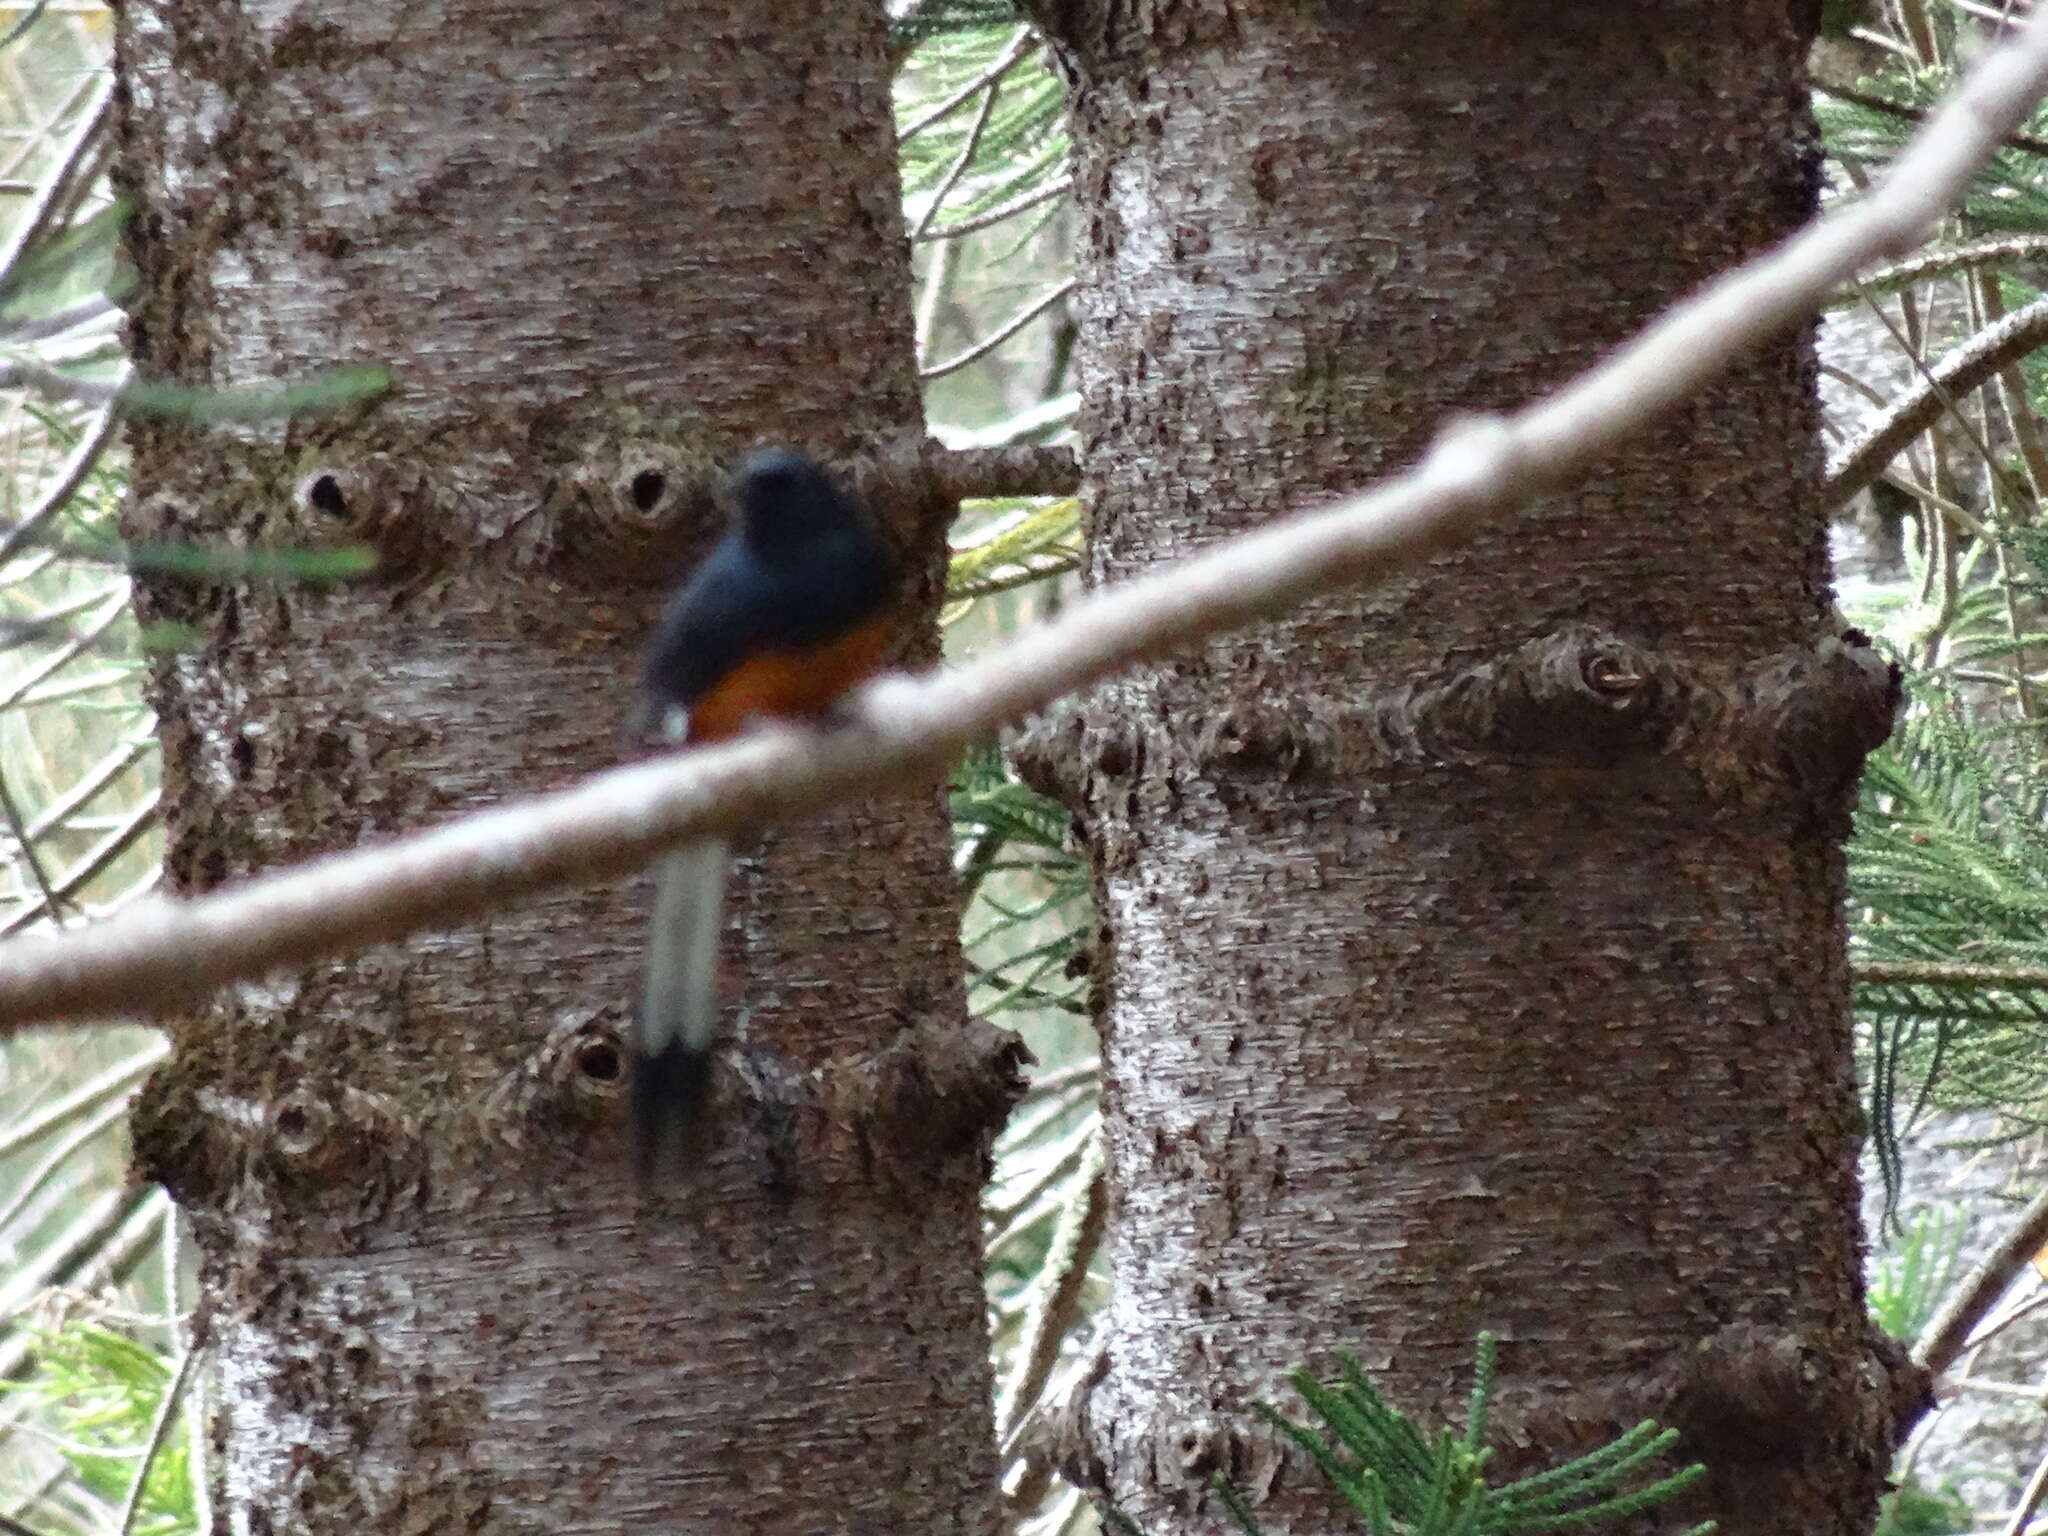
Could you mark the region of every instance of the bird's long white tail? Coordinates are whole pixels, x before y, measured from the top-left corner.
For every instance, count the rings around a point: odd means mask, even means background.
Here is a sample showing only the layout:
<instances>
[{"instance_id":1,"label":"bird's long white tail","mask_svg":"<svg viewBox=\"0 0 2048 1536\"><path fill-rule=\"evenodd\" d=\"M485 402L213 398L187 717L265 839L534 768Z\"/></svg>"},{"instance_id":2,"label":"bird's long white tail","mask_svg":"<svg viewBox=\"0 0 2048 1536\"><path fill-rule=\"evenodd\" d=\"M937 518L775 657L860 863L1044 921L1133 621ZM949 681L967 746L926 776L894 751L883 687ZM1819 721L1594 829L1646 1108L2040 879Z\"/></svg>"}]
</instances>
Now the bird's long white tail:
<instances>
[{"instance_id":1,"label":"bird's long white tail","mask_svg":"<svg viewBox=\"0 0 2048 1536\"><path fill-rule=\"evenodd\" d=\"M686 1162L704 1112L719 1021L716 977L723 924L724 896L731 861L729 844L713 841L686 845L670 853L657 868L654 910L646 946L644 991L634 1041L631 1083L635 1166L644 1182L660 1165Z\"/></svg>"}]
</instances>

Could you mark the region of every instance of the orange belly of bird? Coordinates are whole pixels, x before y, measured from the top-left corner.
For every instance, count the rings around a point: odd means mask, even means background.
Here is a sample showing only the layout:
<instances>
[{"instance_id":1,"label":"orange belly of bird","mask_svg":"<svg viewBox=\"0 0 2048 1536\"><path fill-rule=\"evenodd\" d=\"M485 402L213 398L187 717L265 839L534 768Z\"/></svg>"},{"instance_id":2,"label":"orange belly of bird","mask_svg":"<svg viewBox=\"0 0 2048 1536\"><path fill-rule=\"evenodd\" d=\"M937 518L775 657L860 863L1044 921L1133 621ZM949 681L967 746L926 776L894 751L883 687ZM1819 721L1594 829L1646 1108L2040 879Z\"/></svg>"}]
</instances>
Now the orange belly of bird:
<instances>
[{"instance_id":1,"label":"orange belly of bird","mask_svg":"<svg viewBox=\"0 0 2048 1536\"><path fill-rule=\"evenodd\" d=\"M770 651L756 655L726 675L689 709L687 740L694 744L715 741L735 734L751 721L764 718L804 718L821 716L846 693L882 668L890 648L890 625L881 620L859 628L826 645L803 650Z\"/></svg>"}]
</instances>

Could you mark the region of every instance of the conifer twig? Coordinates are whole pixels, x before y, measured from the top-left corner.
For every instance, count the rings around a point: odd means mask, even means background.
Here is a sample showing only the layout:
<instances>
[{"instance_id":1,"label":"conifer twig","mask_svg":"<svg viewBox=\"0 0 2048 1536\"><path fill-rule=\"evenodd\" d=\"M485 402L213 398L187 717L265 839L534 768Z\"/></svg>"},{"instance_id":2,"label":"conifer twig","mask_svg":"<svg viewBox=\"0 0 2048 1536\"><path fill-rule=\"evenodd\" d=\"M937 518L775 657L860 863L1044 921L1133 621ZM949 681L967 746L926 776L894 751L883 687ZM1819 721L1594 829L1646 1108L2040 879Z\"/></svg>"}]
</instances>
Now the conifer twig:
<instances>
[{"instance_id":1,"label":"conifer twig","mask_svg":"<svg viewBox=\"0 0 2048 1536\"><path fill-rule=\"evenodd\" d=\"M920 371L920 381L929 382L963 369L989 354L1075 290L1076 281L1068 278L1027 303L990 333L953 356Z\"/></svg>"},{"instance_id":2,"label":"conifer twig","mask_svg":"<svg viewBox=\"0 0 2048 1536\"><path fill-rule=\"evenodd\" d=\"M921 242L949 240L994 226L1065 194L1071 187L1071 173L1063 173L1057 178L985 212L932 228L919 238Z\"/></svg>"},{"instance_id":3,"label":"conifer twig","mask_svg":"<svg viewBox=\"0 0 2048 1536\"><path fill-rule=\"evenodd\" d=\"M1928 116L1927 109L1907 103L1897 102L1876 94L1851 87L1817 80L1814 88L1842 102L1910 122L1924 122ZM2048 141L2014 131L2006 135L2002 142L2003 146L2034 154L2048 155Z\"/></svg>"},{"instance_id":4,"label":"conifer twig","mask_svg":"<svg viewBox=\"0 0 2048 1536\"><path fill-rule=\"evenodd\" d=\"M1041 45L1033 28L1027 24L1019 27L995 59L986 69L899 131L897 141L899 146L908 142L963 106L978 94L998 84L1009 71L1037 52Z\"/></svg>"},{"instance_id":5,"label":"conifer twig","mask_svg":"<svg viewBox=\"0 0 2048 1536\"><path fill-rule=\"evenodd\" d=\"M911 238L914 242L922 240L936 220L941 210L966 173L976 154L1000 98L1002 85L999 79L988 85L974 119L953 160L932 192L929 204L913 230Z\"/></svg>"},{"instance_id":6,"label":"conifer twig","mask_svg":"<svg viewBox=\"0 0 2048 1536\"><path fill-rule=\"evenodd\" d=\"M1061 1346L1074 1327L1090 1270L1106 1230L1107 1189L1098 1145L1089 1162L1078 1206L1066 1212L1039 1277L1038 1292L1028 1313L1015 1376L1005 1389L999 1418L1003 1461L1008 1462L1018 1455L1030 1412L1040 1401L1059 1356Z\"/></svg>"},{"instance_id":7,"label":"conifer twig","mask_svg":"<svg viewBox=\"0 0 2048 1536\"><path fill-rule=\"evenodd\" d=\"M1055 620L960 668L921 680L881 679L854 700L855 727L826 734L778 728L677 760L612 770L565 791L468 816L424 834L328 857L184 902L148 901L95 928L0 947L0 1028L175 1010L217 986L431 928L445 929L552 888L624 875L678 844L804 814L863 793L935 780L969 744L1123 668L1287 610L1314 594L1381 581L1455 545L1500 511L1566 487L1737 359L1816 308L1862 266L1912 250L2048 85L2048 6L2012 42L1988 54L1869 194L1710 284L1568 386L1513 413L1452 424L1416 468L1324 510L1280 520L1077 602Z\"/></svg>"},{"instance_id":8,"label":"conifer twig","mask_svg":"<svg viewBox=\"0 0 2048 1536\"><path fill-rule=\"evenodd\" d=\"M2048 1497L2048 1453L2044 1453L2031 1474L2019 1498L2000 1532L2000 1536L2023 1536L2041 1504L2044 1497Z\"/></svg>"},{"instance_id":9,"label":"conifer twig","mask_svg":"<svg viewBox=\"0 0 2048 1536\"><path fill-rule=\"evenodd\" d=\"M1891 959L1860 962L1856 968L1857 981L1879 985L1922 985L2003 991L2048 990L2048 967Z\"/></svg>"},{"instance_id":10,"label":"conifer twig","mask_svg":"<svg viewBox=\"0 0 2048 1536\"><path fill-rule=\"evenodd\" d=\"M2048 256L2048 234L2029 234L2004 236L1967 245L1926 251L1870 272L1861 285L1871 293L1883 294L1932 277L1938 277L1963 269L2005 265ZM1859 302L1862 296L1853 290L1836 296L1831 306L1845 306Z\"/></svg>"},{"instance_id":11,"label":"conifer twig","mask_svg":"<svg viewBox=\"0 0 2048 1536\"><path fill-rule=\"evenodd\" d=\"M1878 477L1905 444L1934 424L1953 398L1976 390L2018 359L2048 343L2048 298L2024 306L1950 351L1910 389L1902 392L1887 412L1833 458L1821 499L1822 510L1831 511L1841 506Z\"/></svg>"}]
</instances>

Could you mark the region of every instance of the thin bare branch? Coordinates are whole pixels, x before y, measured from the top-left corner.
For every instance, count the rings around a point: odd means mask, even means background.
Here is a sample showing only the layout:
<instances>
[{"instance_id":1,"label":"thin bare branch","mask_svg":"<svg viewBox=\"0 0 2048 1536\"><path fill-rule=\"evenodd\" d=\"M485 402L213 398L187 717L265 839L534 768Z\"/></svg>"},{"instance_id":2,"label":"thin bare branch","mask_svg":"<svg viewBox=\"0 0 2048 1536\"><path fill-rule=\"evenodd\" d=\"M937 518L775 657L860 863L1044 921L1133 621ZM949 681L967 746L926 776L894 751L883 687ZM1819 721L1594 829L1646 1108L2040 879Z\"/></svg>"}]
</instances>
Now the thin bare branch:
<instances>
[{"instance_id":1,"label":"thin bare branch","mask_svg":"<svg viewBox=\"0 0 2048 1536\"><path fill-rule=\"evenodd\" d=\"M1415 469L1334 507L1276 522L1074 604L1056 620L959 669L922 679L882 678L854 698L849 728L823 732L777 727L670 762L643 763L596 776L569 790L473 815L394 843L341 853L184 902L149 900L96 928L0 946L0 1028L178 1009L214 987L432 928L442 930L550 889L624 875L681 842L730 835L866 793L935 781L970 743L1128 666L1289 609L1314 594L1383 580L1457 544L1496 513L1566 486L1759 343L1813 312L1828 294L1872 260L1895 258L1916 245L2048 84L2048 8L2013 43L1986 56L1957 95L1901 155L1877 190L1706 287L1571 385L1511 415L1454 423Z\"/></svg>"},{"instance_id":2,"label":"thin bare branch","mask_svg":"<svg viewBox=\"0 0 2048 1536\"><path fill-rule=\"evenodd\" d=\"M2011 362L1998 372L1992 394L2009 435L2018 448L2026 482L2009 500L1999 492L2007 477L1995 456L1987 462L1994 512L2002 524L2016 514L2022 522L2032 520L2029 509L2040 506L2048 486L2048 452L2018 364ZM2020 718L2031 721L2039 715L2030 676L2032 664L2013 571L2013 552L2009 541L2001 538L1992 546L1998 570L1998 583L2008 634L2015 648L2010 657L2012 686ZM1980 270L1971 274L1968 288L1973 304L1985 324L1996 324L2009 317L1997 277ZM1980 440L1990 439L1990 403L1980 396L1984 419Z\"/></svg>"},{"instance_id":3,"label":"thin bare branch","mask_svg":"<svg viewBox=\"0 0 2048 1536\"><path fill-rule=\"evenodd\" d=\"M112 382L82 379L39 364L19 360L0 364L0 389L20 388L51 401L80 404L102 408L112 406L128 387L126 377Z\"/></svg>"},{"instance_id":4,"label":"thin bare branch","mask_svg":"<svg viewBox=\"0 0 2048 1536\"><path fill-rule=\"evenodd\" d=\"M0 294L10 294L21 285L25 262L38 245L68 221L103 169L107 127L111 120L115 81L111 72L95 87L81 125L51 174L40 180L38 196L21 214L0 254Z\"/></svg>"},{"instance_id":5,"label":"thin bare branch","mask_svg":"<svg viewBox=\"0 0 2048 1536\"><path fill-rule=\"evenodd\" d=\"M1989 526L1968 509L1914 480L1895 467L1888 467L1877 479L1891 486L1916 502L1923 513L1939 513L1942 519L1977 539L1995 543L1995 536ZM1920 601L1928 601L1924 591Z\"/></svg>"},{"instance_id":6,"label":"thin bare branch","mask_svg":"<svg viewBox=\"0 0 2048 1536\"><path fill-rule=\"evenodd\" d=\"M1077 458L1072 448L1029 444L945 449L932 441L919 445L913 472L924 476L933 493L949 501L1006 497L1073 495L1079 488L1080 472Z\"/></svg>"},{"instance_id":7,"label":"thin bare branch","mask_svg":"<svg viewBox=\"0 0 2048 1536\"><path fill-rule=\"evenodd\" d=\"M1923 348L1888 316L1872 295L1865 293L1866 303L1870 311L1887 330L1905 353L1923 387L1934 396L1941 410L1947 414L1977 452L1994 484L1994 494L1999 483L2007 479L2006 471L1989 445L1986 432L1962 411L1961 401L1944 380L1928 365ZM1962 349L1967 351L1976 341L1997 331L1998 325L2011 317L2001 312L1997 317L1981 316L1973 320L1979 327L1976 337ZM2009 363L1992 373L1994 380L2014 365ZM2024 496L2017 484L2006 487L2011 492Z\"/></svg>"},{"instance_id":8,"label":"thin bare branch","mask_svg":"<svg viewBox=\"0 0 2048 1536\"><path fill-rule=\"evenodd\" d=\"M906 143L963 106L981 92L995 85L1012 69L1037 52L1040 44L1032 28L1027 24L1020 27L989 67L899 132L898 145Z\"/></svg>"},{"instance_id":9,"label":"thin bare branch","mask_svg":"<svg viewBox=\"0 0 2048 1536\"><path fill-rule=\"evenodd\" d=\"M168 1052L168 1046L160 1041L149 1043L125 1059L109 1067L27 1121L9 1128L0 1138L0 1158L10 1158L74 1120L112 1099L125 1098Z\"/></svg>"},{"instance_id":10,"label":"thin bare branch","mask_svg":"<svg viewBox=\"0 0 2048 1536\"><path fill-rule=\"evenodd\" d=\"M189 1346L180 1353L177 1367L159 1402L142 1455L137 1464L126 1495L117 1529L119 1536L129 1536L135 1528L152 1466L169 1440L174 1415L193 1377L200 1355L198 1348ZM168 1229L171 1218L168 1206L166 1212L166 1243L173 1241Z\"/></svg>"},{"instance_id":11,"label":"thin bare branch","mask_svg":"<svg viewBox=\"0 0 2048 1536\"><path fill-rule=\"evenodd\" d=\"M924 239L948 199L964 177L976 154L1000 98L1001 89L999 80L988 87L969 129L949 166L932 192L928 205L912 231L911 238L914 242Z\"/></svg>"},{"instance_id":12,"label":"thin bare branch","mask_svg":"<svg viewBox=\"0 0 2048 1536\"><path fill-rule=\"evenodd\" d=\"M1839 508L1881 475L1885 465L1909 442L1932 425L1948 408L1948 402L1981 387L2008 365L2048 342L2048 299L2040 299L2020 309L1946 354L1913 388L1901 394L1888 411L1834 457L1820 498L1823 511Z\"/></svg>"},{"instance_id":13,"label":"thin bare branch","mask_svg":"<svg viewBox=\"0 0 2048 1536\"><path fill-rule=\"evenodd\" d=\"M128 615L126 582L118 582L97 592L91 600L101 604L101 611L68 637L64 644L40 659L0 693L0 713L13 709L28 701L38 687L82 655L89 653L102 635Z\"/></svg>"},{"instance_id":14,"label":"thin bare branch","mask_svg":"<svg viewBox=\"0 0 2048 1536\"><path fill-rule=\"evenodd\" d=\"M1956 1289L1924 1329L1912 1352L1916 1361L1936 1374L1946 1371L1967 1347L1971 1334L1989 1316L2031 1259L2048 1245L2048 1191L2043 1191L2030 1201L2001 1240Z\"/></svg>"},{"instance_id":15,"label":"thin bare branch","mask_svg":"<svg viewBox=\"0 0 2048 1536\"><path fill-rule=\"evenodd\" d=\"M99 411L80 436L79 441L33 509L19 521L0 530L0 565L4 565L26 546L38 539L91 473L112 437L119 417L110 404Z\"/></svg>"},{"instance_id":16,"label":"thin bare branch","mask_svg":"<svg viewBox=\"0 0 2048 1536\"><path fill-rule=\"evenodd\" d=\"M971 430L934 425L933 435L954 450L1008 446L1051 435L1069 428L1078 412L1079 402L1078 393L1070 391L1041 402L989 427Z\"/></svg>"},{"instance_id":17,"label":"thin bare branch","mask_svg":"<svg viewBox=\"0 0 2048 1536\"><path fill-rule=\"evenodd\" d=\"M930 259L923 285L918 295L913 322L915 355L921 360L930 352L932 338L951 288L963 247L957 242L943 242L938 244Z\"/></svg>"},{"instance_id":18,"label":"thin bare branch","mask_svg":"<svg viewBox=\"0 0 2048 1536\"><path fill-rule=\"evenodd\" d=\"M1069 279L1056 285L1021 308L989 335L948 359L920 371L920 381L929 382L965 368L988 355L1074 291L1077 280Z\"/></svg>"},{"instance_id":19,"label":"thin bare branch","mask_svg":"<svg viewBox=\"0 0 2048 1536\"><path fill-rule=\"evenodd\" d=\"M83 301L48 315L0 324L0 345L17 346L62 335L99 319L118 314L118 308L113 301L102 296Z\"/></svg>"},{"instance_id":20,"label":"thin bare branch","mask_svg":"<svg viewBox=\"0 0 2048 1536\"><path fill-rule=\"evenodd\" d=\"M1890 100L1878 95L1842 85L1816 81L1816 88L1836 99L1906 121L1920 122L1928 119L1927 109ZM2048 142L2022 133L2012 132L2003 139L2003 146L2037 154L2048 154Z\"/></svg>"},{"instance_id":21,"label":"thin bare branch","mask_svg":"<svg viewBox=\"0 0 2048 1536\"><path fill-rule=\"evenodd\" d=\"M70 820L149 754L153 745L150 735L138 734L118 744L76 780L61 798L47 806L28 826L27 835L32 839L40 838L52 828Z\"/></svg>"},{"instance_id":22,"label":"thin bare branch","mask_svg":"<svg viewBox=\"0 0 2048 1536\"><path fill-rule=\"evenodd\" d=\"M989 1204L985 1211L989 1233L985 1248L991 1252L1043 1215L1043 1203L1048 1193L1069 1180L1085 1161L1096 1160L1095 1146L1099 1136L1099 1123L1093 1119L1072 1131L1058 1147L1058 1154L1036 1174L1019 1194L1006 1191L1002 1204ZM1087 1093L1078 1091L1062 1105L1061 1114L1077 1108Z\"/></svg>"},{"instance_id":23,"label":"thin bare branch","mask_svg":"<svg viewBox=\"0 0 2048 1536\"><path fill-rule=\"evenodd\" d=\"M951 239L994 226L1065 194L1071 188L1071 175L1063 173L1051 182L985 212L930 229L921 239L926 242Z\"/></svg>"},{"instance_id":24,"label":"thin bare branch","mask_svg":"<svg viewBox=\"0 0 2048 1536\"><path fill-rule=\"evenodd\" d=\"M2021 261L2048 257L2048 235L2022 233L1962 246L1928 251L1871 271L1859 287L1872 293L1884 294L1922 280L1969 268L2004 266ZM1861 302L1862 292L1853 290L1837 295L1830 307L1839 307Z\"/></svg>"},{"instance_id":25,"label":"thin bare branch","mask_svg":"<svg viewBox=\"0 0 2048 1536\"><path fill-rule=\"evenodd\" d=\"M59 877L54 886L54 896L61 900L72 898L107 870L157 824L160 791L152 789L116 823L74 864ZM39 903L30 909L16 913L0 924L0 935L14 936L39 920L45 908Z\"/></svg>"},{"instance_id":26,"label":"thin bare branch","mask_svg":"<svg viewBox=\"0 0 2048 1536\"><path fill-rule=\"evenodd\" d=\"M1038 1403L1064 1343L1078 1321L1088 1275L1106 1229L1107 1193L1099 1140L1082 1172L1082 1196L1064 1215L1038 1277L1018 1355L1018 1371L1002 1392L997 1414L1003 1439L1002 1456L1006 1463L1019 1452L1021 1428L1033 1407Z\"/></svg>"},{"instance_id":27,"label":"thin bare branch","mask_svg":"<svg viewBox=\"0 0 2048 1536\"><path fill-rule=\"evenodd\" d=\"M2016 361L1999 370L1997 396L2002 414L2018 448L2030 484L2031 498L2037 505L2048 497L2048 442L2044 442L2041 424L2029 401L2025 378ZM1997 275L1980 269L1971 274L1971 289L1989 324L1998 324L2010 318Z\"/></svg>"},{"instance_id":28,"label":"thin bare branch","mask_svg":"<svg viewBox=\"0 0 2048 1536\"><path fill-rule=\"evenodd\" d=\"M0 1231L6 1230L39 1199L52 1180L77 1156L101 1141L129 1112L129 1104L124 1098L104 1105L82 1118L72 1130L48 1150L36 1165L19 1178L4 1204L0 1204Z\"/></svg>"},{"instance_id":29,"label":"thin bare branch","mask_svg":"<svg viewBox=\"0 0 2048 1536\"><path fill-rule=\"evenodd\" d=\"M61 921L63 916L60 898L53 888L38 845L31 837L12 792L7 783L4 771L0 771L0 813L37 890L40 900L38 910L46 911L54 919Z\"/></svg>"},{"instance_id":30,"label":"thin bare branch","mask_svg":"<svg viewBox=\"0 0 2048 1536\"><path fill-rule=\"evenodd\" d=\"M2000 1536L2023 1536L2048 1491L2048 1453L2044 1453L2031 1474L2018 1500L2001 1530Z\"/></svg>"},{"instance_id":31,"label":"thin bare branch","mask_svg":"<svg viewBox=\"0 0 2048 1536\"><path fill-rule=\"evenodd\" d=\"M2021 6L2016 11L2008 0L2003 10L1969 0L1950 0L1950 4L1956 9L1996 26L2010 28L2022 24L2031 10L2031 6Z\"/></svg>"},{"instance_id":32,"label":"thin bare branch","mask_svg":"<svg viewBox=\"0 0 2048 1536\"><path fill-rule=\"evenodd\" d=\"M2026 1299L2000 1309L1971 1334L1967 1348L1972 1355L2011 1328L2048 1308L2048 1293L2037 1292ZM1948 1384L1958 1390L1982 1385L1982 1379L1970 1377L1959 1371L1950 1377ZM2040 1385L2023 1385L2017 1389L2039 1403L2042 1395Z\"/></svg>"}]
</instances>

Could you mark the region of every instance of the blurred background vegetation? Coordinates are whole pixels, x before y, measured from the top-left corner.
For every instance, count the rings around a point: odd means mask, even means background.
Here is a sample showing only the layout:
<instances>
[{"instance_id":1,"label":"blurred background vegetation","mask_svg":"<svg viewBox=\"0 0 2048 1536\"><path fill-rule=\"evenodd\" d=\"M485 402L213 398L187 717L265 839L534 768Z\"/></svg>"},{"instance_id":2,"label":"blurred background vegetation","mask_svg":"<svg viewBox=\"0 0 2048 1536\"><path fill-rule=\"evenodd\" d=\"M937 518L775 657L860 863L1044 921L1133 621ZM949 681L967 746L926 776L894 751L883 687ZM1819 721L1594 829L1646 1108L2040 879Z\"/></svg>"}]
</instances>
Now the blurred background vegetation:
<instances>
[{"instance_id":1,"label":"blurred background vegetation","mask_svg":"<svg viewBox=\"0 0 2048 1536\"><path fill-rule=\"evenodd\" d=\"M1824 394L1844 617L1876 636L1909 669L1909 716L1871 766L1852 858L1858 1022L1871 1115L1872 1313L1909 1343L2042 1183L2048 1121L2048 522L2048 362L2048 118L2000 155L1930 252L1844 291L1823 325ZM106 187L109 17L88 0L0 4L0 934L93 921L155 883L155 745L138 681L142 648L178 638L137 635L125 603L131 564L189 553L121 549L112 528L126 476L112 419L126 377L118 343L117 209ZM203 1457L207 1379L187 1340L193 1287L174 1211L160 1193L124 1182L123 1107L163 1050L153 1030L20 1037L0 1047L0 1533L188 1532L210 1523ZM1088 886L1058 809L1016 781L993 743L961 764L954 783L957 864L973 896L962 937L974 1009L1022 1031L1041 1067L1003 1139L987 1206L1000 1428L1019 1531L1095 1530L1087 1504L1053 1478L1044 1449L1045 1417L1087 1355L1090 1320L1105 1296L1094 1046L1087 1013ZM954 446L1069 440L1074 412L1071 215L1060 91L1037 39L1006 0L896 0L905 223L916 249L917 336L933 433ZM1967 1352L1951 1393L1903 1453L1891 1531L2025 1530L2048 1479L2042 1387L2048 1288L2031 1269ZM1981 45L2029 7L1972 0L1832 4L1814 67L1832 198L1868 184ZM947 649L960 655L1044 616L1071 593L1079 560L1078 506L1067 499L969 503L957 526Z\"/></svg>"}]
</instances>

